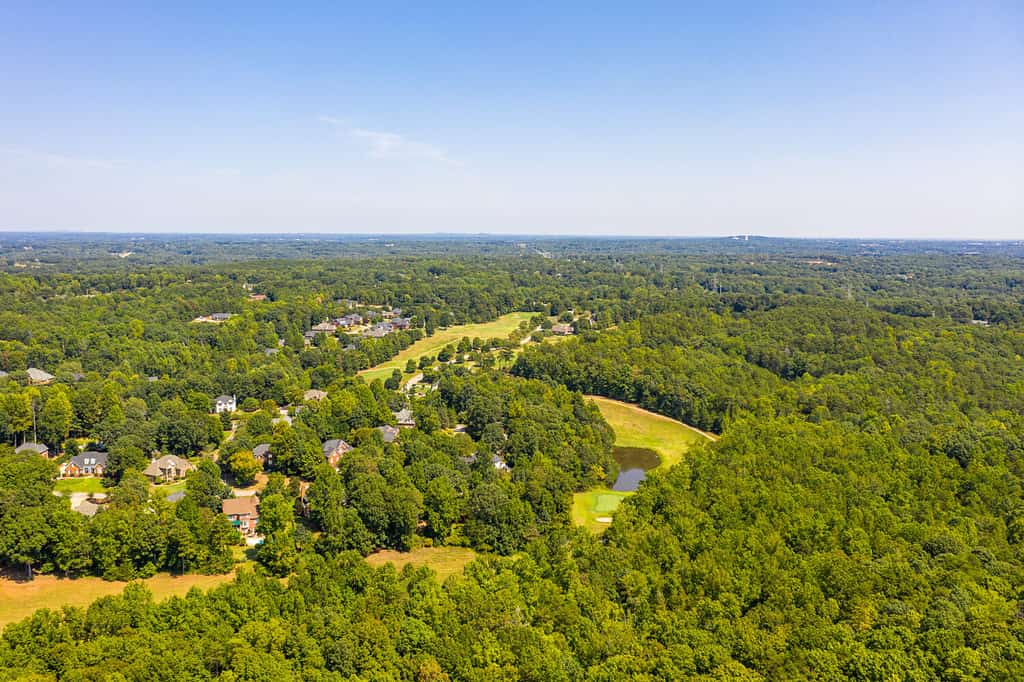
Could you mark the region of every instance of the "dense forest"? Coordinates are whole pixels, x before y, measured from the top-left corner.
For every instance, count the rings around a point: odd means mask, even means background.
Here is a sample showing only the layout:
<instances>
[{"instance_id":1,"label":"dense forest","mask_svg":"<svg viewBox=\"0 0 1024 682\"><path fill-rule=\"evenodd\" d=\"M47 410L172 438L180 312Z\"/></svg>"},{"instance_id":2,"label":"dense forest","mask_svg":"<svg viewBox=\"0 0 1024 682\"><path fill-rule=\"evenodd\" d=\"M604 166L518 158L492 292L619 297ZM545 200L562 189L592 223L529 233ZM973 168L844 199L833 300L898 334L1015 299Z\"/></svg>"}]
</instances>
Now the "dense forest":
<instances>
[{"instance_id":1,"label":"dense forest","mask_svg":"<svg viewBox=\"0 0 1024 682\"><path fill-rule=\"evenodd\" d=\"M142 583L82 608L40 611L0 635L0 678L108 680L189 679L250 680L548 680L693 679L1024 680L1024 258L1018 245L740 240L364 241L295 246L274 255L274 240L83 241L61 256L62 236L37 241L23 235L2 246L0 321L0 563L20 581L38 573L125 580L167 572L225 573L233 568L243 539L220 511L234 488L260 477L260 536L252 564L220 588L157 602ZM623 400L720 435L665 472L651 473L600 535L572 525L571 495L615 479L614 434L586 393ZM381 380L367 381L358 373L394 357L420 339L517 311L530 318L506 338L462 338ZM55 493L60 465L85 449L107 455L102 511L85 517ZM479 558L442 582L426 567L373 568L362 558L376 550L424 547L471 547ZM379 337L310 331L325 320L400 308L411 327ZM186 458L195 464L173 502L141 473L158 453ZM238 397L238 409L216 415L211 405L218 393ZM333 466L323 447L340 439L349 447ZM45 445L52 457L15 449L27 442ZM551 339L553 324L571 325L571 335ZM405 412L416 426L390 430ZM43 368L52 378L36 382L28 369ZM228 313L214 324L195 318ZM273 458L256 460L261 444Z\"/></svg>"}]
</instances>

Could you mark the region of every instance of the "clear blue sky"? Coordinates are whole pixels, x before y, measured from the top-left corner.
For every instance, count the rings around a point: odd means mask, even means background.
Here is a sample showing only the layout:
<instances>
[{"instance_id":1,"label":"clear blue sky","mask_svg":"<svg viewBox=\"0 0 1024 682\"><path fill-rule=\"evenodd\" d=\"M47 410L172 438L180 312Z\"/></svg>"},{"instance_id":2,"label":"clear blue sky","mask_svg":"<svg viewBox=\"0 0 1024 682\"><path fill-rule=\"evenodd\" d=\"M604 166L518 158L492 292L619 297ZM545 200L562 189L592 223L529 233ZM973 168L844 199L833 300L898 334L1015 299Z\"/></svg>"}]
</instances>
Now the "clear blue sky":
<instances>
[{"instance_id":1,"label":"clear blue sky","mask_svg":"<svg viewBox=\"0 0 1024 682\"><path fill-rule=\"evenodd\" d=\"M309 3L305 8L266 8L247 3L167 3L163 10L134 3L0 3L0 230L474 232L706 235L746 232L778 235L1024 238L1024 2L970 2L714 3L689 8L683 3L467 3L463 4Z\"/></svg>"}]
</instances>

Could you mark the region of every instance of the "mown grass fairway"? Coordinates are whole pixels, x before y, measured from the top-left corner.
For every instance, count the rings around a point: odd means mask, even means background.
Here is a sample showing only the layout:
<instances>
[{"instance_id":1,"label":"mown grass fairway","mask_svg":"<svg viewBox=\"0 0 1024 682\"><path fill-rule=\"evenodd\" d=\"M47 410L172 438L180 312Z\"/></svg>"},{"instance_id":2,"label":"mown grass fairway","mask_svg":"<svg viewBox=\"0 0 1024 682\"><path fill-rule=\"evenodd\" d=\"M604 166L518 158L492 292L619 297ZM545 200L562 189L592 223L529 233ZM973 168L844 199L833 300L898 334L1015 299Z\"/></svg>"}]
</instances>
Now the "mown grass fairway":
<instances>
[{"instance_id":1,"label":"mown grass fairway","mask_svg":"<svg viewBox=\"0 0 1024 682\"><path fill-rule=\"evenodd\" d=\"M658 453L661 461L658 469L664 470L679 462L688 450L715 437L675 420L648 411L631 404L598 396L586 396L596 403L602 414L615 433L615 445L621 447L647 448ZM573 494L572 519L575 524L586 528L592 532L602 532L608 525L608 521L623 499L633 493L612 491L606 487Z\"/></svg>"},{"instance_id":2,"label":"mown grass fairway","mask_svg":"<svg viewBox=\"0 0 1024 682\"><path fill-rule=\"evenodd\" d=\"M401 552L393 550L382 550L366 557L366 562L375 567L380 567L387 563L392 563L398 571L408 563L426 566L434 570L442 581L451 575L461 573L464 567L476 557L475 550L463 547L423 547L407 552Z\"/></svg>"},{"instance_id":3,"label":"mown grass fairway","mask_svg":"<svg viewBox=\"0 0 1024 682\"><path fill-rule=\"evenodd\" d=\"M63 579L50 575L40 575L30 582L17 582L0 577L0 628L29 616L38 609L47 608L58 610L65 605L85 607L100 597L119 594L128 583L105 581L98 577L84 577L72 579ZM234 579L234 573L219 575L191 575L178 576L163 573L141 581L153 594L156 601L172 596L183 596L193 587L207 589Z\"/></svg>"},{"instance_id":4,"label":"mown grass fairway","mask_svg":"<svg viewBox=\"0 0 1024 682\"><path fill-rule=\"evenodd\" d=\"M585 396L595 402L606 420L615 431L615 446L646 448L656 451L662 459L659 468L664 470L679 462L687 451L696 445L716 439L714 435L706 433L675 420L643 409L631 404L598 396Z\"/></svg>"},{"instance_id":5,"label":"mown grass fairway","mask_svg":"<svg viewBox=\"0 0 1024 682\"><path fill-rule=\"evenodd\" d=\"M456 343L464 337L485 339L496 338L505 338L518 328L521 322L529 320L535 313L523 312L505 314L492 322L459 325L437 330L433 336L423 338L401 352L394 358L374 367L359 372L368 382L378 378L383 380L388 378L396 368L404 372L405 365L409 359L417 360L426 355L435 355L446 345Z\"/></svg>"}]
</instances>

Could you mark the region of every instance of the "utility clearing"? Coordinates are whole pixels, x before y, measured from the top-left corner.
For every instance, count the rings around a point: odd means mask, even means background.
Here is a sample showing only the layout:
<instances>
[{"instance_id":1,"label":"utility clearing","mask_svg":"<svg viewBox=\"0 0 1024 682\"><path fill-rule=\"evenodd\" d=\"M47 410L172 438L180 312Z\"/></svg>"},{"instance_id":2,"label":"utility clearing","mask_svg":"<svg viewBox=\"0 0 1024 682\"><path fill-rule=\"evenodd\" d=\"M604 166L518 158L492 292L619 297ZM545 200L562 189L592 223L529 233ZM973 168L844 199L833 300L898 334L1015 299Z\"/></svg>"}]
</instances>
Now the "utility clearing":
<instances>
[{"instance_id":1,"label":"utility clearing","mask_svg":"<svg viewBox=\"0 0 1024 682\"><path fill-rule=\"evenodd\" d=\"M645 448L655 451L661 460L656 470L665 470L678 463L689 450L704 443L715 440L717 436L700 430L673 419L643 409L635 405L599 396L585 396L595 402L606 420L615 432L615 447ZM572 519L575 524L586 528L592 532L601 532L608 526L614 513L623 500L633 492L614 491L608 488L597 488L574 494L572 510Z\"/></svg>"}]
</instances>

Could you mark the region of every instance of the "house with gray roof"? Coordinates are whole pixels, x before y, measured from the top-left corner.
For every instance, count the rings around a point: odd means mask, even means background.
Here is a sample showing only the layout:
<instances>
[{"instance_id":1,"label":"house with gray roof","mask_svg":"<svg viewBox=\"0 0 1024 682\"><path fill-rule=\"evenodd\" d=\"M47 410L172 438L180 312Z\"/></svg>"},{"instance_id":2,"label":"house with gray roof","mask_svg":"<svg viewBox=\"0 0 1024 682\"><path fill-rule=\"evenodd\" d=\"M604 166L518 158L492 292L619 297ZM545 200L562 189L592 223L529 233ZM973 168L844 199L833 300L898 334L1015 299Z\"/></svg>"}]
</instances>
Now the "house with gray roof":
<instances>
[{"instance_id":1,"label":"house with gray roof","mask_svg":"<svg viewBox=\"0 0 1024 682\"><path fill-rule=\"evenodd\" d=\"M262 443L255 446L252 451L255 459L262 464L265 468L269 468L272 464L272 456L270 443Z\"/></svg>"},{"instance_id":2,"label":"house with gray roof","mask_svg":"<svg viewBox=\"0 0 1024 682\"><path fill-rule=\"evenodd\" d=\"M28 380L30 385L46 385L51 383L55 378L52 374L37 368L31 367L27 369Z\"/></svg>"},{"instance_id":3,"label":"house with gray roof","mask_svg":"<svg viewBox=\"0 0 1024 682\"><path fill-rule=\"evenodd\" d=\"M222 394L215 399L214 406L214 413L219 414L225 412L230 413L236 411L237 407L236 403L236 399L234 395L229 396Z\"/></svg>"},{"instance_id":4,"label":"house with gray roof","mask_svg":"<svg viewBox=\"0 0 1024 682\"><path fill-rule=\"evenodd\" d=\"M70 478L88 476L102 476L106 468L108 456L106 452L90 451L85 451L73 457L67 462L60 467L60 475L65 478Z\"/></svg>"},{"instance_id":5,"label":"house with gray roof","mask_svg":"<svg viewBox=\"0 0 1024 682\"><path fill-rule=\"evenodd\" d=\"M331 439L323 442L322 447L323 454L326 462L336 469L341 458L344 454L352 449L352 446L343 440L339 439Z\"/></svg>"},{"instance_id":6,"label":"house with gray roof","mask_svg":"<svg viewBox=\"0 0 1024 682\"><path fill-rule=\"evenodd\" d=\"M34 442L26 442L14 449L17 454L18 453L29 452L44 457L49 457L49 452L48 448L45 444Z\"/></svg>"}]
</instances>

